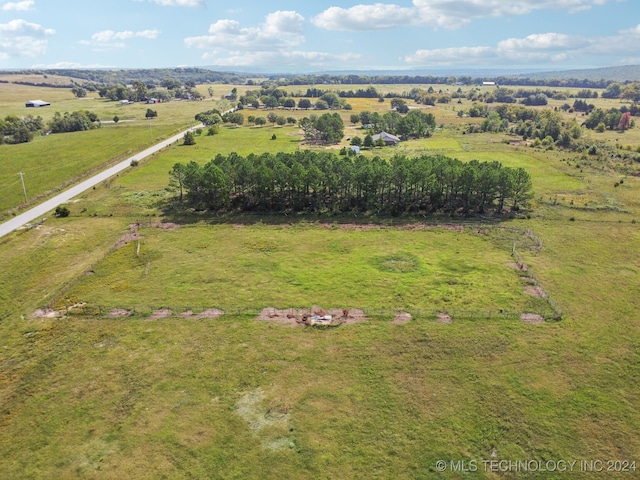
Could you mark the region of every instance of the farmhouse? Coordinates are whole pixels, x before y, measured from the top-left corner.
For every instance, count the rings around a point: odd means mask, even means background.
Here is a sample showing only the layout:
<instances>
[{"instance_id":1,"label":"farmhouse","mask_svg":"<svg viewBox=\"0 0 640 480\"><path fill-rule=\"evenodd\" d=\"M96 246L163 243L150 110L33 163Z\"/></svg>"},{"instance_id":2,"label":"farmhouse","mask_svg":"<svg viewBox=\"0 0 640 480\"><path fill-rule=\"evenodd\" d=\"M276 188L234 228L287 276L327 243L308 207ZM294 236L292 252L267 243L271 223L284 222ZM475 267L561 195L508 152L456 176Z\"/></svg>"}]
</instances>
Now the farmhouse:
<instances>
[{"instance_id":1,"label":"farmhouse","mask_svg":"<svg viewBox=\"0 0 640 480\"><path fill-rule=\"evenodd\" d=\"M398 137L384 131L379 134L373 135L372 138L374 142L376 142L380 139L382 139L387 146L393 146L397 145L401 141Z\"/></svg>"},{"instance_id":2,"label":"farmhouse","mask_svg":"<svg viewBox=\"0 0 640 480\"><path fill-rule=\"evenodd\" d=\"M28 107L33 108L37 108L45 106L50 106L51 104L42 100L30 100L25 103L25 106Z\"/></svg>"}]
</instances>

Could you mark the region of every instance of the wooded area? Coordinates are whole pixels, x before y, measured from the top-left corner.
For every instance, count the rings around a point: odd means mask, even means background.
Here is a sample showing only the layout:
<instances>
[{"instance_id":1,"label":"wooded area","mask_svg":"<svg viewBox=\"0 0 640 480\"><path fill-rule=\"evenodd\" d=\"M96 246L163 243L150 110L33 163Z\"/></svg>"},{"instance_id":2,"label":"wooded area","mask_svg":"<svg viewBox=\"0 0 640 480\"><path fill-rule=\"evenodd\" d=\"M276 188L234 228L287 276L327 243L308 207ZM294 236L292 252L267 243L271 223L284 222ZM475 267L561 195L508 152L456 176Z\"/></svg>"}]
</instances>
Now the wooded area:
<instances>
[{"instance_id":1,"label":"wooded area","mask_svg":"<svg viewBox=\"0 0 640 480\"><path fill-rule=\"evenodd\" d=\"M370 159L364 156L346 157L327 152L298 151L294 153L284 153L241 156L234 153L227 156L218 155L204 166L192 161L187 164L176 163L170 172L171 184L179 193L179 198L197 209L284 212L332 213L353 212L390 214L447 212L465 214L493 212L502 213L506 206L515 211L530 198L532 185L529 174L522 168L509 168L496 161L488 162L471 161L467 163L441 155L412 157L397 154L389 161L376 157Z\"/></svg>"}]
</instances>

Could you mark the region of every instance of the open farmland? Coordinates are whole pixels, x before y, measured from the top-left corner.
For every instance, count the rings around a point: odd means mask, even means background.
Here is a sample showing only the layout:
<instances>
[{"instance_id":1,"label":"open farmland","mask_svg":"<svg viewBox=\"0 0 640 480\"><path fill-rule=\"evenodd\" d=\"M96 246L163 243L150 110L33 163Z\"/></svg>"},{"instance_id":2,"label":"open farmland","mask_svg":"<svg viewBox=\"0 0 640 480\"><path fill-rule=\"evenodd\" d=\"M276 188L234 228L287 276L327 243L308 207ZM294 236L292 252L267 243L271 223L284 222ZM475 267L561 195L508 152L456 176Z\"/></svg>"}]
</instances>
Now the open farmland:
<instances>
[{"instance_id":1,"label":"open farmland","mask_svg":"<svg viewBox=\"0 0 640 480\"><path fill-rule=\"evenodd\" d=\"M640 317L637 312L640 280L640 180L616 170L619 159L530 146L505 133L465 134L464 125L479 120L457 117L453 104L428 108L444 126L431 137L364 152L368 156L440 154L465 160L498 160L508 166L522 166L531 174L535 194L528 211L498 218L430 217L215 215L176 208L167 173L177 161L205 163L217 154L292 151L302 146L297 127L223 127L218 135L196 137L195 147L175 145L69 203L70 217L48 219L38 228L17 232L0 240L0 323L0 470L5 478L465 478L460 472L436 472L436 461L478 461L481 469L467 478L499 478L482 469L482 460L639 460ZM263 308L315 307L364 310L366 320L329 329L297 328L255 318ZM498 312L536 312L550 317L554 313L545 299L527 293L527 276L511 265L513 244L546 293L562 308L562 320L531 324ZM640 146L638 127L623 133L587 133L619 154ZM189 308L196 314L214 307L226 312L217 318L184 318L179 315ZM357 98L353 110L389 109L388 104ZM81 303L64 317L32 316L47 305L59 312ZM407 323L393 322L398 310L413 314ZM359 133L343 110L347 136ZM166 118L167 132L190 120L186 113L175 126ZM104 134L117 126L106 126L80 135ZM170 316L151 318L154 310L171 309ZM113 310L129 310L131 316L108 317ZM634 473L613 473L606 478L633 478ZM535 471L517 478L549 478ZM451 323L442 322L437 313L451 313ZM494 312L491 316L466 315L460 312ZM566 478L588 478L588 473L574 472ZM136 122L117 124L126 133ZM294 111L297 118L312 112ZM157 228L172 223L180 228Z\"/></svg>"},{"instance_id":2,"label":"open farmland","mask_svg":"<svg viewBox=\"0 0 640 480\"><path fill-rule=\"evenodd\" d=\"M139 241L131 241L99 264L77 285L67 293L68 299L91 307L100 306L105 312L115 308L131 308L150 311L163 307L180 306L202 309L207 306L232 311L258 311L267 306L282 308L317 305L368 310L375 314L383 310L421 312L426 318L437 313L486 316L509 312L516 317L523 312L553 314L544 300L525 294L526 282L516 274L508 248L500 250L482 237L493 235L525 239L524 233L477 228L465 233L464 227L422 228L410 225L403 229L361 225L326 225L303 226L209 226L177 228L169 231L153 227L136 230Z\"/></svg>"},{"instance_id":3,"label":"open farmland","mask_svg":"<svg viewBox=\"0 0 640 480\"><path fill-rule=\"evenodd\" d=\"M47 123L57 111L62 114L85 109L96 114L102 123L100 128L89 131L36 136L32 142L16 145L0 145L0 188L4 194L0 199L0 217L6 218L6 212L19 206L24 207L25 200L18 172L23 172L29 205L38 202L74 182L120 161L196 123L193 115L206 108L225 108L229 104L220 100L197 102L179 101L153 105L138 103L123 105L94 96L80 99L75 98L69 89L4 85L0 92L0 119L10 114L20 117L28 115L41 116ZM40 97L51 102L52 106L37 108L25 108L24 101ZM145 118L146 109L150 107L157 111L158 117L149 120ZM119 123L113 123L114 116L119 117Z\"/></svg>"}]
</instances>

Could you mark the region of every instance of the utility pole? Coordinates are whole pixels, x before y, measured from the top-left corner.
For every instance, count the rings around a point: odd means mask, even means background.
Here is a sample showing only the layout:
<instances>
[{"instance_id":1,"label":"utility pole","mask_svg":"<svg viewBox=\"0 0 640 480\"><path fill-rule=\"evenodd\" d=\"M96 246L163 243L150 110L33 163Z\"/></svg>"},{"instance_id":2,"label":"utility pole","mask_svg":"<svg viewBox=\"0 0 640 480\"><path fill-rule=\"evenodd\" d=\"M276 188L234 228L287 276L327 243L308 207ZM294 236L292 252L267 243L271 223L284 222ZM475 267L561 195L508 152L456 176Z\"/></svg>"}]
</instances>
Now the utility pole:
<instances>
[{"instance_id":1,"label":"utility pole","mask_svg":"<svg viewBox=\"0 0 640 480\"><path fill-rule=\"evenodd\" d=\"M19 172L18 175L20 176L22 184L25 199L25 203L27 203L28 202L27 197L27 195L24 180L24 174L23 172Z\"/></svg>"}]
</instances>

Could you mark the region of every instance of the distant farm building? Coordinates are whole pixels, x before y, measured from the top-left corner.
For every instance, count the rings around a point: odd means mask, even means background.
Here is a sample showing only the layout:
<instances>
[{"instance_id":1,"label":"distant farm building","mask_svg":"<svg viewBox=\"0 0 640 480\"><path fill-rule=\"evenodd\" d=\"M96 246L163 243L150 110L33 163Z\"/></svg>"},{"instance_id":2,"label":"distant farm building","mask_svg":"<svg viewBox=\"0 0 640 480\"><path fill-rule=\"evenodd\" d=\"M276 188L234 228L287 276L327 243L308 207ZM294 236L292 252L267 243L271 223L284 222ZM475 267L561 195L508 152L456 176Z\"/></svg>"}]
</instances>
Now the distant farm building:
<instances>
[{"instance_id":1,"label":"distant farm building","mask_svg":"<svg viewBox=\"0 0 640 480\"><path fill-rule=\"evenodd\" d=\"M393 146L398 144L401 140L398 137L384 131L379 134L373 135L372 139L373 139L374 142L378 142L381 138L384 141L385 145L389 146Z\"/></svg>"},{"instance_id":2,"label":"distant farm building","mask_svg":"<svg viewBox=\"0 0 640 480\"><path fill-rule=\"evenodd\" d=\"M25 106L31 108L37 108L46 106L50 106L51 104L42 100L31 100L27 102L26 101Z\"/></svg>"},{"instance_id":3,"label":"distant farm building","mask_svg":"<svg viewBox=\"0 0 640 480\"><path fill-rule=\"evenodd\" d=\"M483 81L482 85L485 86L496 86L496 82L490 81Z\"/></svg>"}]
</instances>

